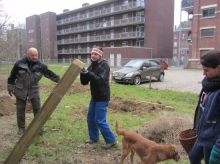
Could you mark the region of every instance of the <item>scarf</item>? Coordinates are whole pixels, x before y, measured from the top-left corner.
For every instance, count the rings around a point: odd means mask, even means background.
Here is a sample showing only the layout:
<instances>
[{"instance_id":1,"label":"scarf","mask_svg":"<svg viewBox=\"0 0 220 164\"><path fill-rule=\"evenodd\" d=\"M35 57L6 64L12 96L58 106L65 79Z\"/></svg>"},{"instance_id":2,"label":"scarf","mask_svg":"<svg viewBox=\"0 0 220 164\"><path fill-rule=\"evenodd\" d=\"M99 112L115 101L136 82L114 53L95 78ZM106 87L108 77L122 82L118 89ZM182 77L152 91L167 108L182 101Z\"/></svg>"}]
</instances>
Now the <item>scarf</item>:
<instances>
[{"instance_id":1,"label":"scarf","mask_svg":"<svg viewBox=\"0 0 220 164\"><path fill-rule=\"evenodd\" d=\"M202 81L202 86L205 92L210 92L220 89L220 77L213 78L209 78L205 77Z\"/></svg>"}]
</instances>

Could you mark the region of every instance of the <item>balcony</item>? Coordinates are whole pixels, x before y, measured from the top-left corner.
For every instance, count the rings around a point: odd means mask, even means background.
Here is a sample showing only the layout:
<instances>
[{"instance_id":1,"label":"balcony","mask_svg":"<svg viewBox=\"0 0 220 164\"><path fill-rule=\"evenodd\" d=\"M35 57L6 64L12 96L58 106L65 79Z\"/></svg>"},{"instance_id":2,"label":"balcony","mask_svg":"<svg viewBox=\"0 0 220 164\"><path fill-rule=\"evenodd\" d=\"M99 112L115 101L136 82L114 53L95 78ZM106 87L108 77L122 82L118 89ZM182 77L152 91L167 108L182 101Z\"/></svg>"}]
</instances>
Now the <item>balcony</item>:
<instances>
[{"instance_id":1,"label":"balcony","mask_svg":"<svg viewBox=\"0 0 220 164\"><path fill-rule=\"evenodd\" d=\"M92 17L93 19L96 18L101 17L109 15L114 15L120 13L122 13L128 11L142 9L145 7L145 3L141 1L140 3L139 1L137 2L129 3L126 5L115 6L114 8L108 8L93 12L91 12L77 16L64 19L56 21L58 26L61 25L74 23L91 19Z\"/></svg>"},{"instance_id":2,"label":"balcony","mask_svg":"<svg viewBox=\"0 0 220 164\"><path fill-rule=\"evenodd\" d=\"M194 2L193 0L182 0L182 5L181 3L182 10L184 10L188 12L193 12L193 8Z\"/></svg>"},{"instance_id":3,"label":"balcony","mask_svg":"<svg viewBox=\"0 0 220 164\"><path fill-rule=\"evenodd\" d=\"M192 21L183 21L185 22L181 22L181 30L186 31L191 31L192 25Z\"/></svg>"},{"instance_id":4,"label":"balcony","mask_svg":"<svg viewBox=\"0 0 220 164\"><path fill-rule=\"evenodd\" d=\"M144 32L140 32L136 31L134 32L118 33L117 34L115 33L116 34L113 33L106 35L90 36L78 38L73 39L69 38L71 39L66 39L58 40L58 45L73 44L93 42L102 41L120 40L129 39L133 39L144 38Z\"/></svg>"},{"instance_id":5,"label":"balcony","mask_svg":"<svg viewBox=\"0 0 220 164\"><path fill-rule=\"evenodd\" d=\"M88 49L69 49L63 50L65 49L61 50L58 50L58 53L61 54L78 54L91 53L92 48L91 50L91 48L86 48Z\"/></svg>"},{"instance_id":6,"label":"balcony","mask_svg":"<svg viewBox=\"0 0 220 164\"><path fill-rule=\"evenodd\" d=\"M102 23L98 23L84 26L77 27L75 28L71 28L63 30L61 30L57 31L57 35L62 35L76 33L88 31L96 30L100 29L116 27L123 26L139 24L143 24L145 22L145 18L141 17L133 17L131 18L119 20L116 20Z\"/></svg>"}]
</instances>

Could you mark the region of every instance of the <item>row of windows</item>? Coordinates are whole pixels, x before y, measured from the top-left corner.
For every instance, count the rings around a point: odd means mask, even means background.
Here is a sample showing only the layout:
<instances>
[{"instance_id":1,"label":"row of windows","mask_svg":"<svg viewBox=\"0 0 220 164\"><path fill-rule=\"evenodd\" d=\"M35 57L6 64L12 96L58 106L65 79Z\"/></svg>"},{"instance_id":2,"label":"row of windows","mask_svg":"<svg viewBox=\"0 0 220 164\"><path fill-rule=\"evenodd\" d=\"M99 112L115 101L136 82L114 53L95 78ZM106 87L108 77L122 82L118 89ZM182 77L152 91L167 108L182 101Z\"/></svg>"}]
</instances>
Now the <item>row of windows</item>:
<instances>
[{"instance_id":1,"label":"row of windows","mask_svg":"<svg viewBox=\"0 0 220 164\"><path fill-rule=\"evenodd\" d=\"M106 7L104 4L103 6L97 7L90 9L86 10L86 12L87 14L92 11L93 12L95 12L99 10L99 9L104 10L106 9ZM80 12L67 16L70 17L74 17L76 15L78 17L80 17L81 13ZM129 2L128 0L124 0L122 3L122 6L126 6L130 3ZM114 3L112 3L111 5L110 3L110 8L114 8ZM137 0L141 2L142 1L144 0ZM63 17L60 19L65 19Z\"/></svg>"},{"instance_id":2,"label":"row of windows","mask_svg":"<svg viewBox=\"0 0 220 164\"><path fill-rule=\"evenodd\" d=\"M202 29L201 32L201 37L213 37L214 35L214 28L209 28L211 29ZM174 37L174 39L178 39L178 34L175 34ZM185 39L185 34L182 34L182 39Z\"/></svg>"},{"instance_id":3,"label":"row of windows","mask_svg":"<svg viewBox=\"0 0 220 164\"><path fill-rule=\"evenodd\" d=\"M139 40L137 41L136 42L136 46L141 47L145 46L144 45L143 46L144 42L143 40ZM124 47L128 46L128 41L122 41L122 47ZM114 42L111 42L110 45L110 47L114 47ZM77 45L77 49L81 49L81 45ZM102 46L105 47L106 45L106 43L102 43ZM71 44L69 47L71 50L73 48ZM90 44L87 44L87 47L90 47ZM64 47L63 48L64 50Z\"/></svg>"}]
</instances>

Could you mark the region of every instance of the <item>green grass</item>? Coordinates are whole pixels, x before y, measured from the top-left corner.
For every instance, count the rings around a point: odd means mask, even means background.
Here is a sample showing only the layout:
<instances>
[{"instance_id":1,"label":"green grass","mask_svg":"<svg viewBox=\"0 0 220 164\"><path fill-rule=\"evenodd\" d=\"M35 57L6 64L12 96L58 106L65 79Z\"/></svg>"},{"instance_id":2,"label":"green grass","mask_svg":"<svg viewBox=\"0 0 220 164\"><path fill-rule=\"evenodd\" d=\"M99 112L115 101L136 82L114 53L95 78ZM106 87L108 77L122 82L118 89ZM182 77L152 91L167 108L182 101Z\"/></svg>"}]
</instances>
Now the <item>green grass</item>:
<instances>
[{"instance_id":1,"label":"green grass","mask_svg":"<svg viewBox=\"0 0 220 164\"><path fill-rule=\"evenodd\" d=\"M88 135L86 119L86 113L90 98L90 92L81 94L73 92L71 95L65 95L46 123L47 130L47 134L39 134L29 148L24 157L25 160L29 161L36 159L41 160L45 163L57 163L58 161L64 163L74 163L74 161L80 161L82 154L76 155L74 152L75 148L82 144L84 140L88 139ZM128 99L134 101L155 102L159 100L162 103L174 107L179 115L187 114L192 115L194 114L194 110L197 104L198 95L191 93L185 93L167 90L152 89L131 85L124 85L112 83L110 86L111 90L111 96L118 98ZM113 113L109 112L108 114L107 121L114 132L115 121L118 120L121 128L132 130L156 118L158 116L142 115L135 116L130 113ZM66 72L62 68L67 65L50 64L49 68L61 76ZM42 104L45 102L49 95L42 92L41 97ZM44 77L40 82L42 84L49 84L52 82ZM33 118L32 113L27 116L29 117L26 124L30 124ZM173 164L177 162L169 161L167 162L162 162L162 164ZM185 164L189 164L188 160L181 160L180 163ZM3 72L7 74L8 67L3 67ZM15 120L13 120L10 126L15 126ZM117 136L117 141L121 142L121 137ZM117 146L116 150L121 150L121 146ZM94 151L101 148L94 147ZM102 136L100 141L104 142ZM7 157L5 153L3 159ZM8 148L6 152L10 151ZM79 82L79 79L75 80Z\"/></svg>"}]
</instances>

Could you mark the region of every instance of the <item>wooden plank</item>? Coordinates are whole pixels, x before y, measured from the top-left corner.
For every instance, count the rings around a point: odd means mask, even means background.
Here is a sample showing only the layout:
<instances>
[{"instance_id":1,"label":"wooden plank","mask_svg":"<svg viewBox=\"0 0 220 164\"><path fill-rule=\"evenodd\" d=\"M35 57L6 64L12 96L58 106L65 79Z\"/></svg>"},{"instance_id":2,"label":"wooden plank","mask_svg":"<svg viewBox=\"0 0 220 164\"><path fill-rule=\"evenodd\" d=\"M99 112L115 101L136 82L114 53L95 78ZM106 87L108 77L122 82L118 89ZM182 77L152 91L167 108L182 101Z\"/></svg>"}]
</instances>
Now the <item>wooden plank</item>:
<instances>
[{"instance_id":1,"label":"wooden plank","mask_svg":"<svg viewBox=\"0 0 220 164\"><path fill-rule=\"evenodd\" d=\"M31 123L25 131L18 142L5 161L4 164L17 164L21 160L24 155L26 151L34 140L37 135L41 130L41 129L44 125L61 100L68 90L79 74L84 66L84 63L76 59L75 59L59 82L54 89L41 108Z\"/></svg>"}]
</instances>

